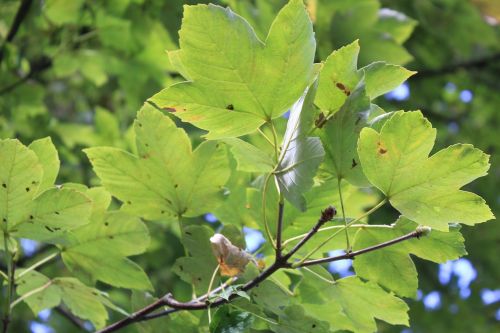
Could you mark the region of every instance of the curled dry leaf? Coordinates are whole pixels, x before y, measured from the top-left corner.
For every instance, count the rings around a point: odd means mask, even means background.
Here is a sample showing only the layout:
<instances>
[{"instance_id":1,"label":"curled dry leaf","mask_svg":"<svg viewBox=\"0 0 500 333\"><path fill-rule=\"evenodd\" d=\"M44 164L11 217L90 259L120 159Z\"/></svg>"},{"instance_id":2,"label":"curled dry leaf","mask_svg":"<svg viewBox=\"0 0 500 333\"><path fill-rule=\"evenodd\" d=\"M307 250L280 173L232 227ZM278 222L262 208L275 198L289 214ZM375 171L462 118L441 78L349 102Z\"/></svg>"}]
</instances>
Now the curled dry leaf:
<instances>
[{"instance_id":1,"label":"curled dry leaf","mask_svg":"<svg viewBox=\"0 0 500 333\"><path fill-rule=\"evenodd\" d=\"M255 262L254 258L250 254L234 245L223 235L218 233L210 238L210 240L213 252L220 266L221 275L226 276L236 276L243 272L245 267L250 261Z\"/></svg>"}]
</instances>

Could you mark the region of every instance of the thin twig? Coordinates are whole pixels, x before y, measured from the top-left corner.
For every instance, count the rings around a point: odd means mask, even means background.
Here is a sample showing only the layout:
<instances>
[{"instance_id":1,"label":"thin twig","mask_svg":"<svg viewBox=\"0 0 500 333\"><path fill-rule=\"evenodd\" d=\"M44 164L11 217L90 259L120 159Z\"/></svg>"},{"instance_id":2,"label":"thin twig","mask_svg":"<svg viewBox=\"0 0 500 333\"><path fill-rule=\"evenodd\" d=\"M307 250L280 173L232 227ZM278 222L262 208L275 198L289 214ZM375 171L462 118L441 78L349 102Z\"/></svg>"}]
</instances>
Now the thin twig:
<instances>
[{"instance_id":1,"label":"thin twig","mask_svg":"<svg viewBox=\"0 0 500 333\"><path fill-rule=\"evenodd\" d=\"M295 267L304 267L332 262L347 259L351 259L359 255L381 249L401 242L413 238L419 238L427 232L427 229L422 228L418 228L418 229L403 236L381 243L376 245L352 252L348 252L343 255L335 256L312 260L306 261Z\"/></svg>"},{"instance_id":2,"label":"thin twig","mask_svg":"<svg viewBox=\"0 0 500 333\"><path fill-rule=\"evenodd\" d=\"M6 44L12 41L16 35L22 23L26 17L32 4L33 0L23 0L20 5L17 12L12 24L6 37L6 38L0 47L0 63L2 62L4 55Z\"/></svg>"},{"instance_id":3,"label":"thin twig","mask_svg":"<svg viewBox=\"0 0 500 333\"><path fill-rule=\"evenodd\" d=\"M208 308L215 308L225 304L229 303L234 299L240 297L238 294L232 294L227 298L220 298L213 302L206 302L207 298L218 289L196 299L186 302L181 302L176 300L170 292L151 304L127 317L95 333L107 333L114 332L135 322L144 321L168 315L175 312L183 310L193 311L198 310L204 310ZM257 277L243 285L240 290L244 291L248 291L256 287L262 282L281 269L296 268L287 260L320 229L315 225L307 235L286 255L275 259L274 263L258 275ZM417 238L428 233L431 229L419 227L417 230L401 237L370 247L360 250L348 253L341 256L331 257L303 262L299 267L304 267L334 261L346 259L351 259L358 255L379 249L413 238ZM318 221L327 221L333 218L334 207L330 207L322 212L322 216ZM170 309L157 313L151 313L164 306L170 307ZM320 225L325 222L318 222Z\"/></svg>"},{"instance_id":4,"label":"thin twig","mask_svg":"<svg viewBox=\"0 0 500 333\"><path fill-rule=\"evenodd\" d=\"M280 199L278 205L278 219L277 223L276 240L276 256L277 258L281 258L282 254L282 235L283 223L284 205L284 201L283 194L280 194Z\"/></svg>"},{"instance_id":5,"label":"thin twig","mask_svg":"<svg viewBox=\"0 0 500 333\"><path fill-rule=\"evenodd\" d=\"M55 308L54 309L54 310L69 321L75 326L82 330L88 331L88 329L85 325L85 321L75 316L68 310L64 307L63 306L59 306Z\"/></svg>"},{"instance_id":6,"label":"thin twig","mask_svg":"<svg viewBox=\"0 0 500 333\"><path fill-rule=\"evenodd\" d=\"M330 206L322 212L321 216L317 222L305 236L284 256L284 259L287 260L293 256L313 235L317 233L324 224L332 219L337 213L334 207Z\"/></svg>"}]
</instances>

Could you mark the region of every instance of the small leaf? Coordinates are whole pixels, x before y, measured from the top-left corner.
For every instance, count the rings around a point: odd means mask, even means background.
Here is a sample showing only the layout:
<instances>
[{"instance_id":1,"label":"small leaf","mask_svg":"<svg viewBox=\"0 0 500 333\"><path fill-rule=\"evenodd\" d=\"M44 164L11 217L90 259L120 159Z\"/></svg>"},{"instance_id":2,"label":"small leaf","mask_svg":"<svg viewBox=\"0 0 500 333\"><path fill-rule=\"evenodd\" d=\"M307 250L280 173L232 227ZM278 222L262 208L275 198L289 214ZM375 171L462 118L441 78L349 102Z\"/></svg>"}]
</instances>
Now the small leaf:
<instances>
[{"instance_id":1,"label":"small leaf","mask_svg":"<svg viewBox=\"0 0 500 333\"><path fill-rule=\"evenodd\" d=\"M436 131L420 112L399 112L395 113L383 126L379 133L369 127L362 130L358 146L358 151L365 174L371 183L381 190L389 199L393 206L410 219L420 224L446 231L449 223L462 223L471 225L495 218L484 200L475 194L458 189L477 178L486 175L489 165L489 156L470 145L457 144L442 150L428 158L434 143Z\"/></svg>"},{"instance_id":2,"label":"small leaf","mask_svg":"<svg viewBox=\"0 0 500 333\"><path fill-rule=\"evenodd\" d=\"M366 84L367 95L372 99L389 92L396 88L413 75L417 73L416 72L408 70L401 66L388 64L384 62L375 62L361 69L364 71Z\"/></svg>"},{"instance_id":3,"label":"small leaf","mask_svg":"<svg viewBox=\"0 0 500 333\"><path fill-rule=\"evenodd\" d=\"M43 170L43 176L40 184L38 189L38 193L42 192L46 189L54 185L56 179L59 171L60 163L58 153L49 136L47 138L36 140L31 143L28 147L31 150L37 155L39 161L42 166Z\"/></svg>"},{"instance_id":4,"label":"small leaf","mask_svg":"<svg viewBox=\"0 0 500 333\"><path fill-rule=\"evenodd\" d=\"M361 73L358 73L357 66L359 51L360 50L358 40L333 52L326 60L321 71L319 78L319 82L314 103L322 110L328 111L328 114L333 114L338 111L348 97L357 85L361 77Z\"/></svg>"}]
</instances>

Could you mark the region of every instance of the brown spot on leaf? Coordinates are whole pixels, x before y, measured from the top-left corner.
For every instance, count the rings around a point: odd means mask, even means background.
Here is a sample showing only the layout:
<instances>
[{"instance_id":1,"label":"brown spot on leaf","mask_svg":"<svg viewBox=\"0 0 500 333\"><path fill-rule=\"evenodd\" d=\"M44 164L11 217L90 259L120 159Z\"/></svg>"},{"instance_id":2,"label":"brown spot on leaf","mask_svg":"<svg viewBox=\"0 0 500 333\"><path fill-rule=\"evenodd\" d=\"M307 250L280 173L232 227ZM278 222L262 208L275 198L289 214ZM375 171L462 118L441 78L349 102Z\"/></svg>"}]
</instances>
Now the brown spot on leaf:
<instances>
[{"instance_id":1,"label":"brown spot on leaf","mask_svg":"<svg viewBox=\"0 0 500 333\"><path fill-rule=\"evenodd\" d=\"M226 109L231 111L235 109L234 108L233 104L230 104L226 106Z\"/></svg>"},{"instance_id":2,"label":"brown spot on leaf","mask_svg":"<svg viewBox=\"0 0 500 333\"><path fill-rule=\"evenodd\" d=\"M5 188L7 188L7 185L4 183L2 183L2 187Z\"/></svg>"},{"instance_id":3,"label":"brown spot on leaf","mask_svg":"<svg viewBox=\"0 0 500 333\"><path fill-rule=\"evenodd\" d=\"M341 90L343 91L347 89L346 88L345 85L340 82L338 82L337 84L336 82L336 87Z\"/></svg>"},{"instance_id":4,"label":"brown spot on leaf","mask_svg":"<svg viewBox=\"0 0 500 333\"><path fill-rule=\"evenodd\" d=\"M384 154L387 153L387 149L383 148L384 147L379 147L378 151L380 154Z\"/></svg>"},{"instance_id":5,"label":"brown spot on leaf","mask_svg":"<svg viewBox=\"0 0 500 333\"><path fill-rule=\"evenodd\" d=\"M29 186L28 188L27 186L25 190L27 191L25 192L27 192L31 191L30 190Z\"/></svg>"},{"instance_id":6,"label":"brown spot on leaf","mask_svg":"<svg viewBox=\"0 0 500 333\"><path fill-rule=\"evenodd\" d=\"M315 126L318 128L322 128L326 122L326 118L323 112L321 112L318 117L315 121Z\"/></svg>"}]
</instances>

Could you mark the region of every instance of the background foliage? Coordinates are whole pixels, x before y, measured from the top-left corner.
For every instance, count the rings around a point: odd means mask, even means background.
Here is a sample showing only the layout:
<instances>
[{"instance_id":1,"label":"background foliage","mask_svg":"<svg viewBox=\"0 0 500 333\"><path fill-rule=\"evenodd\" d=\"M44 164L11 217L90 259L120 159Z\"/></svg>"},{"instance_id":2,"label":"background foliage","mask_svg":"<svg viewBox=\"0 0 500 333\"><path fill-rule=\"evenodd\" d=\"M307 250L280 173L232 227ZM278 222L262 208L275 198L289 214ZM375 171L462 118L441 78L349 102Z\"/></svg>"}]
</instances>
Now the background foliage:
<instances>
[{"instance_id":1,"label":"background foliage","mask_svg":"<svg viewBox=\"0 0 500 333\"><path fill-rule=\"evenodd\" d=\"M161 89L182 79L166 56L165 50L176 50L183 4L201 1L126 0L24 1L7 1L0 6L0 138L18 138L25 144L47 136L51 137L60 154L61 168L56 183L79 182L89 186L99 184L82 149L94 146L129 148L134 136L132 122L143 102ZM409 1L376 0L348 1L309 0L308 6L314 21L318 45L316 59L325 59L331 52L358 39L361 46L359 68L378 59L401 65L419 72L396 90L375 100L387 111L420 109L438 130L435 151L457 142L471 143L491 155L492 167L487 175L465 188L484 197L496 215L500 213L499 187L500 171L498 126L500 119L499 113L500 37L499 33L500 7L494 1L441 0ZM449 330L456 332L485 332L494 330L500 318L499 299L500 269L498 263L499 223L485 223L472 228L462 227L469 255L460 261L439 266L428 262L418 261L420 299L410 301L411 332L427 332ZM134 261L144 268L159 294L170 290L189 299L189 288L171 269L176 259L184 254L179 236L166 222L148 225L152 239L147 253L134 257ZM259 37L265 36L274 17L285 1L227 1L217 3L230 6L254 26ZM17 308L11 331L26 332L36 329L38 323L44 323L57 332L76 331L62 307L48 315L42 314L34 321L32 312L23 304ZM51 253L48 247L25 240L19 260L24 268ZM30 4L27 14L14 37L8 38L20 4ZM49 276L70 275L65 266L58 262L43 267L42 272ZM110 297L129 311L129 292L110 288ZM377 220L395 220L396 211L387 209L374 214ZM202 131L184 123L177 124L186 128L195 146ZM65 262L82 263L75 249L66 253ZM214 215L222 220L232 218L230 212L216 211ZM189 332L190 315L184 314L182 319L186 326L182 332ZM220 223L208 215L209 228L217 228ZM381 325L379 330L390 332L403 329ZM336 274L348 274L349 268L336 266ZM86 246L81 238L69 247ZM130 221L136 227L140 236L141 221ZM93 219L113 219L117 216L94 216ZM59 289L75 281L61 280ZM144 252L137 248L126 255L134 255ZM101 198L105 209L110 199ZM81 273L82 281L89 281L89 277ZM107 289L106 285L97 283L100 290ZM95 280L106 281L102 275ZM137 298L136 305L144 301Z\"/></svg>"}]
</instances>

